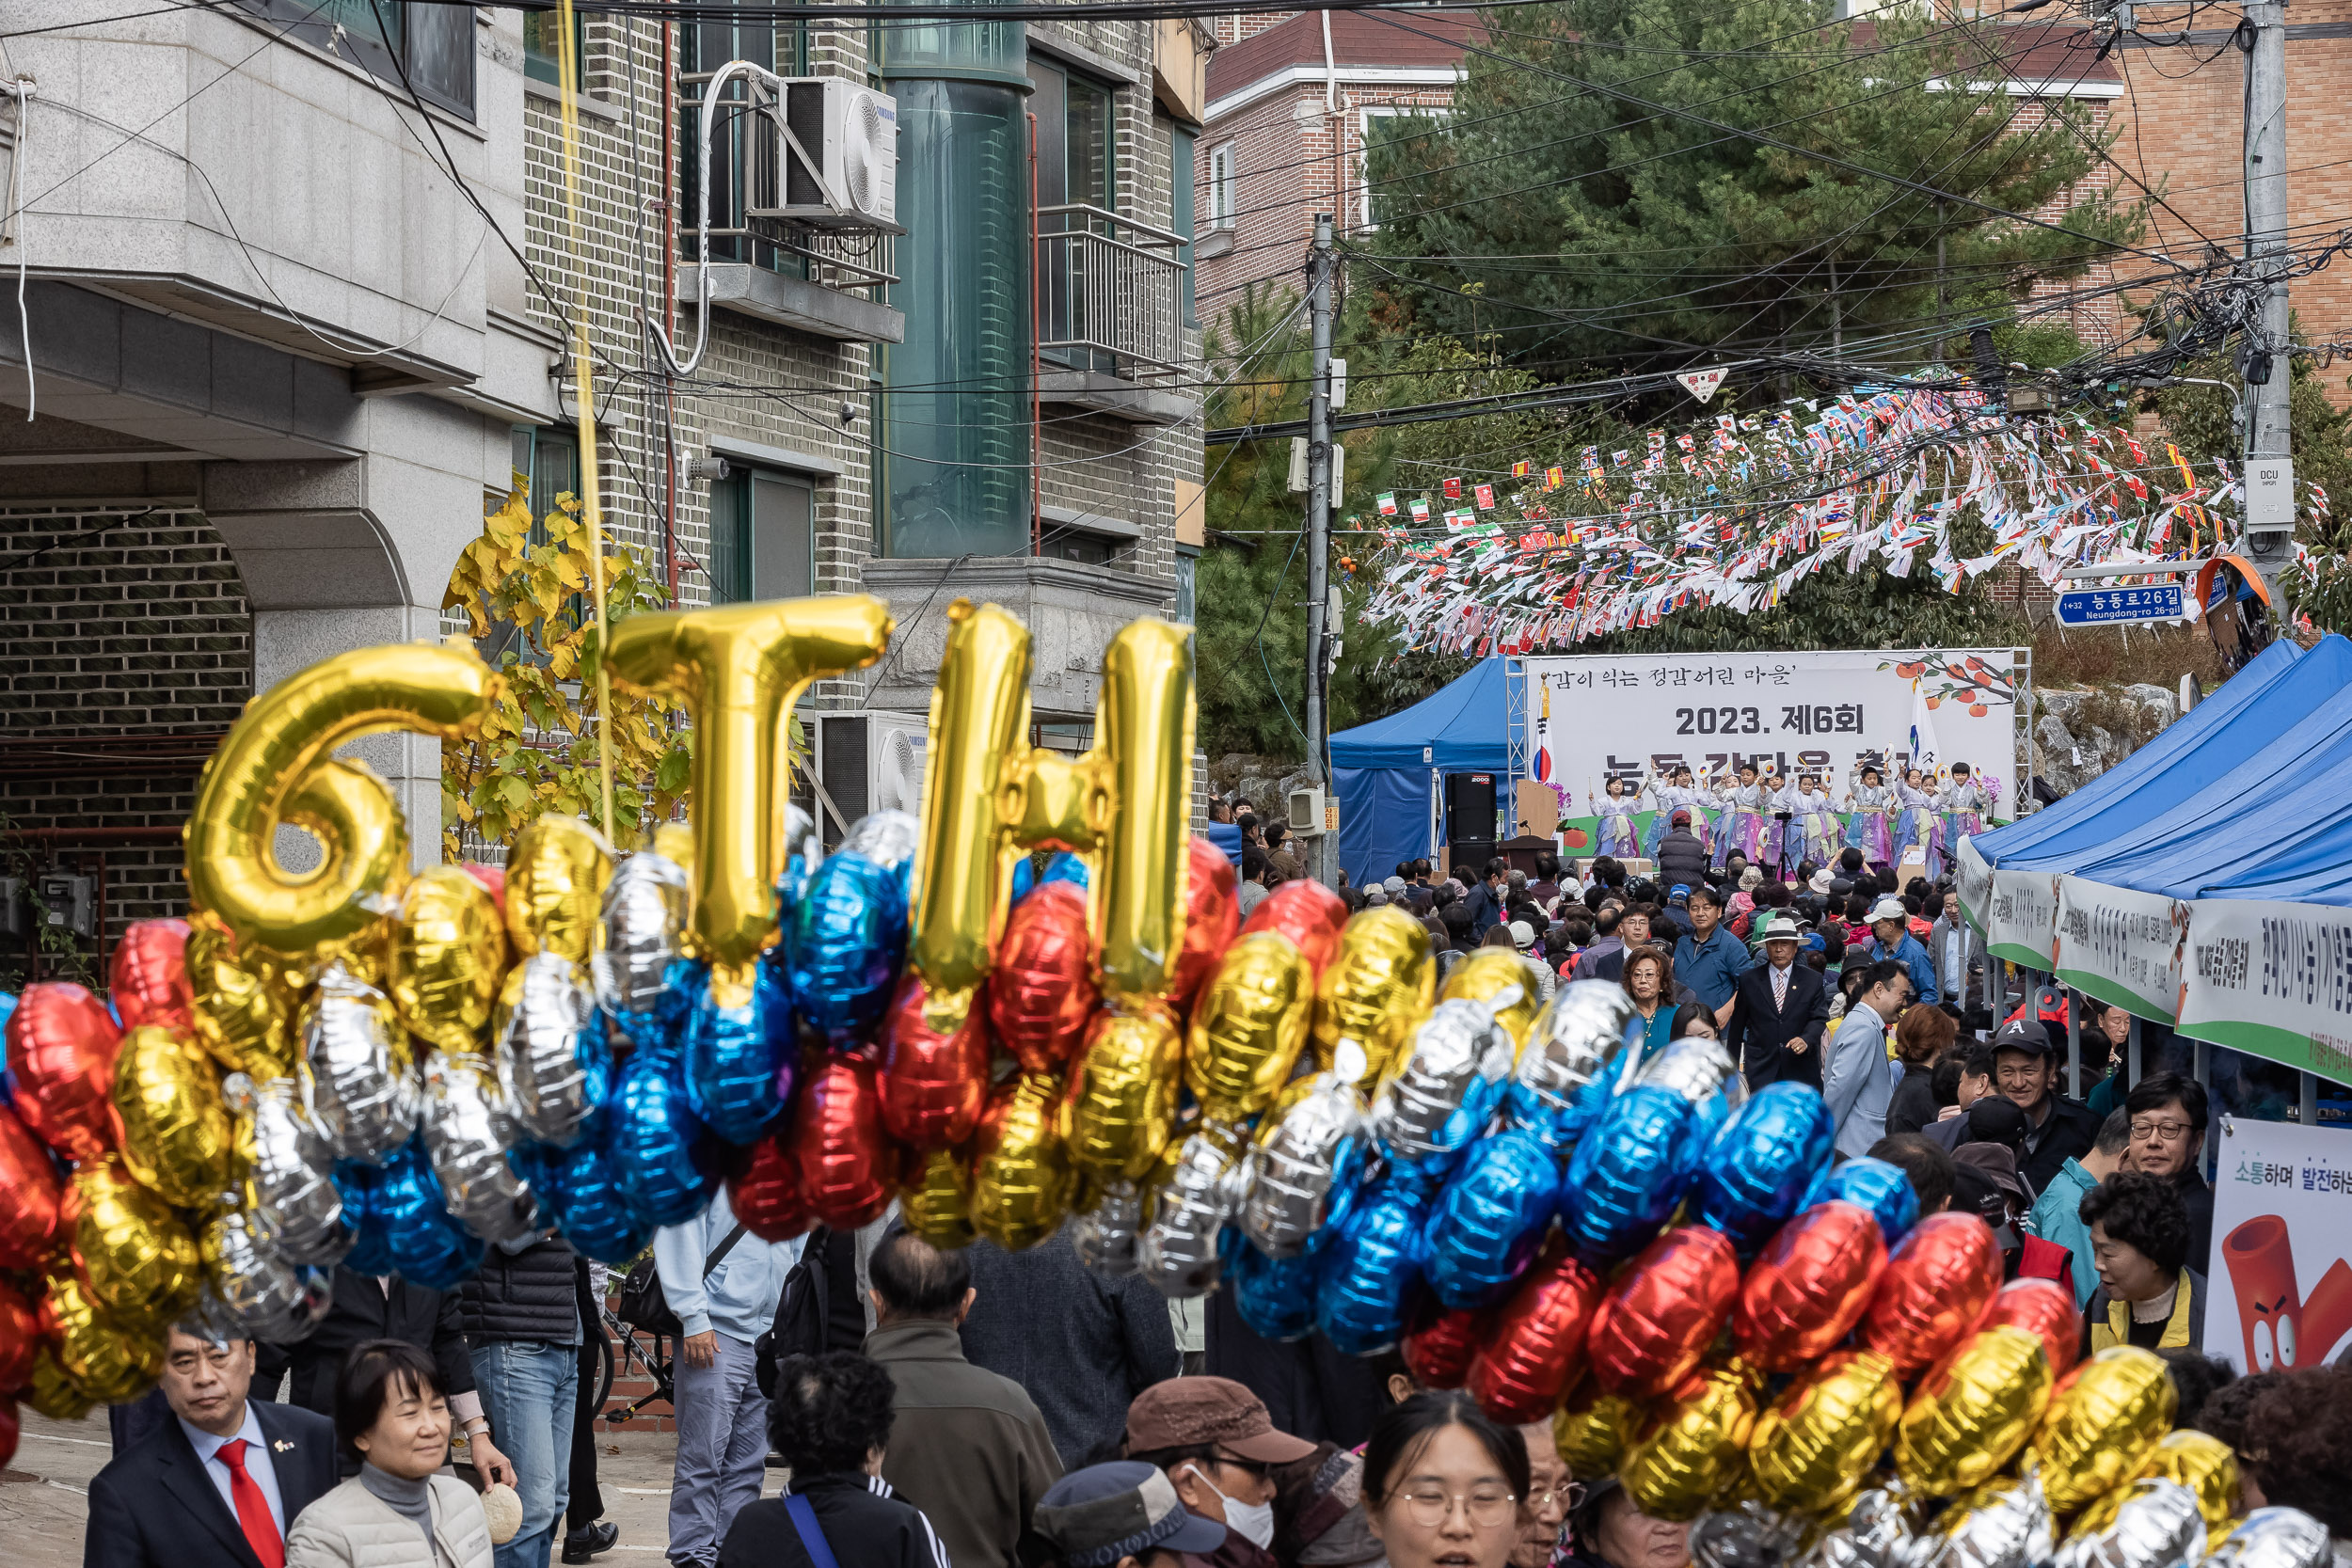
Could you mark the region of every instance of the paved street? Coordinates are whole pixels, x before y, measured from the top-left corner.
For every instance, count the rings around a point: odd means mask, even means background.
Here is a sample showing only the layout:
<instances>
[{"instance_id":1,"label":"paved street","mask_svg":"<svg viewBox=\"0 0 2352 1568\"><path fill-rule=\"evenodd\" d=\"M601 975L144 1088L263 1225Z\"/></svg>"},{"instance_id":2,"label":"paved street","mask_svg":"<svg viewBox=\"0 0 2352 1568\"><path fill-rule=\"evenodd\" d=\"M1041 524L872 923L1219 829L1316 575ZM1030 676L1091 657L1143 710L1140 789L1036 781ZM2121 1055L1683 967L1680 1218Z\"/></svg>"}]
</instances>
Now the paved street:
<instances>
[{"instance_id":1,"label":"paved street","mask_svg":"<svg viewBox=\"0 0 2352 1568\"><path fill-rule=\"evenodd\" d=\"M10 1568L77 1568L81 1561L88 1481L112 1455L103 1410L77 1423L57 1422L24 1410L23 1440L11 1466L0 1474L0 1535ZM621 1432L604 1438L598 1468L608 1518L622 1527L619 1544L602 1561L626 1563L660 1554L666 1540L666 1515L675 1437L664 1433ZM777 1490L772 1476L768 1491Z\"/></svg>"}]
</instances>

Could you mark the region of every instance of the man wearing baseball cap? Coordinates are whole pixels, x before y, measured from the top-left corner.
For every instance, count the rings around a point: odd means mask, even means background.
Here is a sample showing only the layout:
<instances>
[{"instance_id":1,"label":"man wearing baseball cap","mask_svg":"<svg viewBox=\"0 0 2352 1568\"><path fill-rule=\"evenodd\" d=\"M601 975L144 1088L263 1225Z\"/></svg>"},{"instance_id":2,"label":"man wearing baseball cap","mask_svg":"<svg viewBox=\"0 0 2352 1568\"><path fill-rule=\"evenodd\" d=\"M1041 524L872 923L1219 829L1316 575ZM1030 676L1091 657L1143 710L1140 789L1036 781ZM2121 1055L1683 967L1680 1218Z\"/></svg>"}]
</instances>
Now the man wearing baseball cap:
<instances>
[{"instance_id":1,"label":"man wearing baseball cap","mask_svg":"<svg viewBox=\"0 0 2352 1568\"><path fill-rule=\"evenodd\" d=\"M2039 1021L2019 1017L2005 1022L1994 1035L1993 1043L1995 1090L2022 1110L2026 1121L2020 1171L2032 1192L2041 1192L2054 1180L2070 1159L2078 1160L2095 1148L2102 1118L2086 1105L2057 1092L2058 1072L2054 1049L2047 1030Z\"/></svg>"},{"instance_id":2,"label":"man wearing baseball cap","mask_svg":"<svg viewBox=\"0 0 2352 1568\"><path fill-rule=\"evenodd\" d=\"M1122 1460L1093 1465L1063 1477L1042 1497L1035 1513L1035 1531L1057 1550L1062 1561L1074 1568L1177 1568L1184 1557L1212 1558L1226 1546L1230 1534L1226 1526L1188 1513L1166 1474L1147 1462Z\"/></svg>"},{"instance_id":3,"label":"man wearing baseball cap","mask_svg":"<svg viewBox=\"0 0 2352 1568\"><path fill-rule=\"evenodd\" d=\"M1909 911L1899 897L1890 896L1881 898L1868 912L1873 937L1864 949L1871 961L1893 959L1906 966L1915 1001L1924 1006L1937 1006L1940 996L1934 965L1927 949L1908 929Z\"/></svg>"},{"instance_id":4,"label":"man wearing baseball cap","mask_svg":"<svg viewBox=\"0 0 2352 1568\"><path fill-rule=\"evenodd\" d=\"M1124 1448L1126 1457L1158 1466L1189 1513L1222 1524L1229 1532L1224 1546L1208 1555L1219 1568L1273 1568L1274 1512L1277 1469L1314 1455L1315 1445L1274 1428L1263 1402L1244 1385L1211 1375L1170 1379L1146 1388L1129 1407Z\"/></svg>"}]
</instances>

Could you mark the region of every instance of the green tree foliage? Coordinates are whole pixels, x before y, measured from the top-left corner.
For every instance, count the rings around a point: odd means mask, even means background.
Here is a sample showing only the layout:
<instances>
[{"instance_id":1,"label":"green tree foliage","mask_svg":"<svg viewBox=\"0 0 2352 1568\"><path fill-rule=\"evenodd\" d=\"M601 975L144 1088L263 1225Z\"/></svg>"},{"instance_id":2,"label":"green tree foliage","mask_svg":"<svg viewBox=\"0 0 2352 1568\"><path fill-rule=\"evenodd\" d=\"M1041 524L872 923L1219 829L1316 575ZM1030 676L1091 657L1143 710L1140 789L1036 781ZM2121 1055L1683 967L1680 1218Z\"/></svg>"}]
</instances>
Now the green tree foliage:
<instances>
[{"instance_id":1,"label":"green tree foliage","mask_svg":"<svg viewBox=\"0 0 2352 1568\"><path fill-rule=\"evenodd\" d=\"M1879 10L1866 23L1835 23L1829 0L1572 0L1509 11L1502 33L1472 52L1448 118L1392 121L1367 159L1380 223L1372 245L1422 330L1502 333L1518 363L1680 367L1697 348L1813 349L1937 317L1937 239L1945 243L1946 320L2005 319L2025 282L2077 274L2106 246L2137 234L2143 209L2104 192L2085 192L2051 230L1893 183L1913 181L2008 212L2035 213L2095 166L2102 139L2074 103L2010 98L1996 54L2015 58L2017 30L1994 24L1959 27L1906 7ZM1801 154L1689 119L1695 115L1807 150ZM1868 176L1805 154L1821 153L1893 178Z\"/></svg>"}]
</instances>

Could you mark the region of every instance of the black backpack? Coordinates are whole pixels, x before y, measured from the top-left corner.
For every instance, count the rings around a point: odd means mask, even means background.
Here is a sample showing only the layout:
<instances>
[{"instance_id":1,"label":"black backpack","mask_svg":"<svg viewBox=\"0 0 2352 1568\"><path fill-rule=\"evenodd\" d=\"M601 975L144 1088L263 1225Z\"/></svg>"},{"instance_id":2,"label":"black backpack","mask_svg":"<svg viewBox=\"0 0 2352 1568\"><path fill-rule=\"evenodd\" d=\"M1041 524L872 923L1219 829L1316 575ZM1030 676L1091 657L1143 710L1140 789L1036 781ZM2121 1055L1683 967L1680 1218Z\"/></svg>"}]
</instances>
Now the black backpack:
<instances>
[{"instance_id":1,"label":"black backpack","mask_svg":"<svg viewBox=\"0 0 2352 1568\"><path fill-rule=\"evenodd\" d=\"M624 1323L660 1335L680 1337L683 1325L667 1304L653 1257L649 1253L635 1263L625 1276L615 1313ZM723 1261L745 1234L745 1227L738 1223L706 1258L702 1273L705 1279Z\"/></svg>"},{"instance_id":2,"label":"black backpack","mask_svg":"<svg viewBox=\"0 0 2352 1568\"><path fill-rule=\"evenodd\" d=\"M782 1289L772 1326L755 1341L755 1373L763 1399L773 1400L778 1367L782 1359L794 1354L820 1355L830 1347L829 1323L831 1300L831 1231L821 1226L810 1233L800 1259L790 1270ZM855 1348L854 1341L840 1348Z\"/></svg>"}]
</instances>

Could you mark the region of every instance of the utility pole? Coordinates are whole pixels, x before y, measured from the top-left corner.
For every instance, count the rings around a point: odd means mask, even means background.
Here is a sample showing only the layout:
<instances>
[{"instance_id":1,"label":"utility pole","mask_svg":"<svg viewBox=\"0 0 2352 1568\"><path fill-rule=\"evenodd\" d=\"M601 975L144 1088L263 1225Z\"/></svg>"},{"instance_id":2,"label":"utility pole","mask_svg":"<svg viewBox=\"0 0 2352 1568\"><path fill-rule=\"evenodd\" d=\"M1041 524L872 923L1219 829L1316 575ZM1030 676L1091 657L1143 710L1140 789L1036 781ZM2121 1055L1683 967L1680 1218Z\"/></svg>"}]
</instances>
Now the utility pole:
<instances>
[{"instance_id":1,"label":"utility pole","mask_svg":"<svg viewBox=\"0 0 2352 1568\"><path fill-rule=\"evenodd\" d=\"M2285 115L2285 0L2248 0L2243 8L2247 80L2244 169L2248 271L2266 283L2258 339L2245 344L2243 365L2247 392L2244 429L2246 549L2270 594L2275 626L2284 620L2278 578L2292 557L2296 505L2289 425L2290 331L2288 286L2280 275L2286 257L2289 226Z\"/></svg>"},{"instance_id":2,"label":"utility pole","mask_svg":"<svg viewBox=\"0 0 2352 1568\"><path fill-rule=\"evenodd\" d=\"M1332 276L1336 266L1331 214L1316 214L1309 267L1311 364L1308 398L1309 491L1305 524L1308 534L1307 657L1305 704L1309 779L1313 787L1327 794L1330 784L1327 768L1327 708L1325 699L1327 671L1328 551L1332 467L1330 412ZM1327 886L1337 883L1337 835L1325 832L1311 838L1311 876Z\"/></svg>"}]
</instances>

